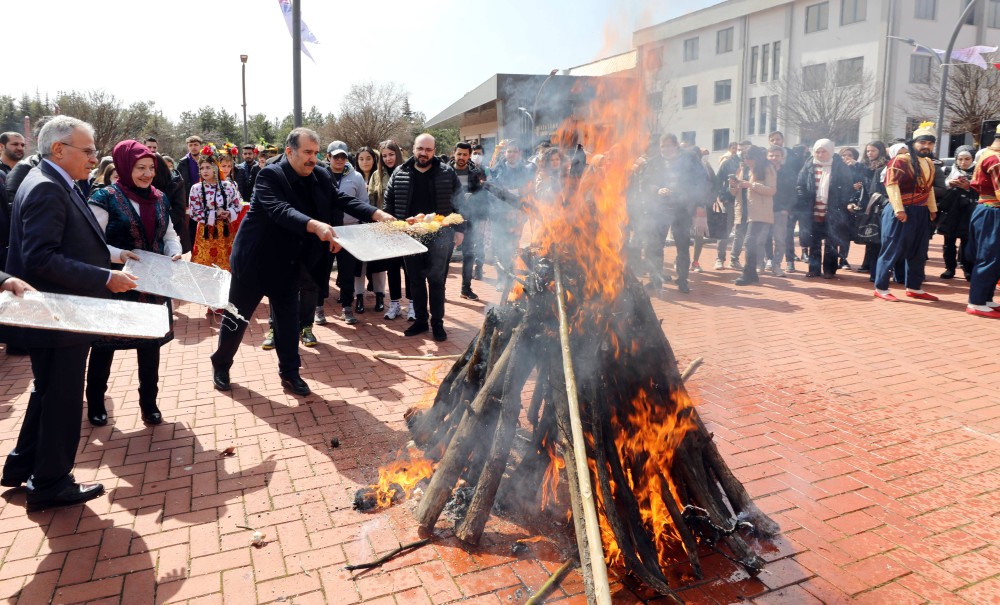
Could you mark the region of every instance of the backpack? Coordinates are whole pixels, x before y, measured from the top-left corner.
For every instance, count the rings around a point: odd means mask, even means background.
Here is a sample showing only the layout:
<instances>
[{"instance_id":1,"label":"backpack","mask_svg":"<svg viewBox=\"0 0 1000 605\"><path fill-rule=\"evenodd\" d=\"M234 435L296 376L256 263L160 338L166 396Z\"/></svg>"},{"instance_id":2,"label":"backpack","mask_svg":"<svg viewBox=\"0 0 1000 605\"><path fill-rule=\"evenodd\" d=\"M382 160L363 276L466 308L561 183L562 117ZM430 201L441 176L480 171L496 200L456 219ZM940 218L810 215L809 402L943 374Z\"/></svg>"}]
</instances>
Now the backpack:
<instances>
[{"instance_id":1,"label":"backpack","mask_svg":"<svg viewBox=\"0 0 1000 605\"><path fill-rule=\"evenodd\" d=\"M865 210L857 219L853 240L857 244L875 244L881 242L881 215L883 208L888 204L888 199L882 194L878 192L874 192L870 196L868 204Z\"/></svg>"}]
</instances>

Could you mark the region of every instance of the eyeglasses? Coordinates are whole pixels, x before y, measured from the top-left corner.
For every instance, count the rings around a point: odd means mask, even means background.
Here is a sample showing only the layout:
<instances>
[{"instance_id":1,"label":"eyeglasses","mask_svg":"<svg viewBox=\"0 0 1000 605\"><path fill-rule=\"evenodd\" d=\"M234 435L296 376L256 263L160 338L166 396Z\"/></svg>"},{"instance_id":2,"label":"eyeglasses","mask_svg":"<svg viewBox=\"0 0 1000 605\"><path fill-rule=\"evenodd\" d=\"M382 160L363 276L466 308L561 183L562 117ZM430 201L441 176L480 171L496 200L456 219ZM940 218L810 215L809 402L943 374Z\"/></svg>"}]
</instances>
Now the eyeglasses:
<instances>
[{"instance_id":1,"label":"eyeglasses","mask_svg":"<svg viewBox=\"0 0 1000 605\"><path fill-rule=\"evenodd\" d=\"M97 157L100 151L95 148L83 148L68 144L69 143L62 143L63 145L77 149L85 153L89 157Z\"/></svg>"}]
</instances>

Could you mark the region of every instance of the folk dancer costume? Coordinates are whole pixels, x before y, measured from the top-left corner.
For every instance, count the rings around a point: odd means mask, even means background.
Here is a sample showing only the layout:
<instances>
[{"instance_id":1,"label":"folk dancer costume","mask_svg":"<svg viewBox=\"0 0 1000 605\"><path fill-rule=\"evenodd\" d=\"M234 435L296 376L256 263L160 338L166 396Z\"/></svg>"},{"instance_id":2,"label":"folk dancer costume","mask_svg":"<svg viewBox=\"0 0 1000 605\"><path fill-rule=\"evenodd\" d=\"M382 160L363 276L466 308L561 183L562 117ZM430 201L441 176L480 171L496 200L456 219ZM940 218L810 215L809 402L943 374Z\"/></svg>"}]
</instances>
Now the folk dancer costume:
<instances>
[{"instance_id":1,"label":"folk dancer costume","mask_svg":"<svg viewBox=\"0 0 1000 605\"><path fill-rule=\"evenodd\" d=\"M1000 319L999 304L993 301L997 283L1000 278L1000 201L997 197L1000 186L1000 127L998 127L998 136L990 146L984 151L976 164L971 186L979 195L978 203L971 216L969 227L969 241L965 248L967 256L974 264L971 275L967 313L980 316Z\"/></svg>"},{"instance_id":2,"label":"folk dancer costume","mask_svg":"<svg viewBox=\"0 0 1000 605\"><path fill-rule=\"evenodd\" d=\"M126 140L116 145L112 153L119 176L115 183L94 192L87 203L104 232L113 258L120 258L120 250L142 250L172 256L182 253L181 242L170 220L169 205L164 194L153 186L142 190L132 180L133 166L143 158L157 159L155 155L137 140ZM165 336L157 339L145 339L118 337L103 337L92 344L87 375L86 398L88 406L88 418L93 426L107 425L107 413L104 401L115 351L135 348L138 360L139 400L142 420L150 425L162 423L162 417L156 403L158 391L158 368L160 360L160 347L173 339L172 328ZM169 299L132 290L114 296L114 298L170 306ZM113 264L113 268L120 269L120 265Z\"/></svg>"},{"instance_id":3,"label":"folk dancer costume","mask_svg":"<svg viewBox=\"0 0 1000 605\"><path fill-rule=\"evenodd\" d=\"M901 149L897 155L891 159L886 169L885 186L893 212L882 211L882 248L878 259L874 296L888 301L899 301L889 290L890 270L901 260L905 260L905 283L907 296L926 300L939 300L921 289L925 276L925 268L932 226L932 216L938 212L933 188L935 167L931 158L919 157L912 143L923 141L936 142L933 123L923 122L915 132L909 149ZM898 212L905 212L907 218L904 222L895 217Z\"/></svg>"},{"instance_id":4,"label":"folk dancer costume","mask_svg":"<svg viewBox=\"0 0 1000 605\"><path fill-rule=\"evenodd\" d=\"M219 167L220 157L214 145L206 145L201 151L200 164L207 157L215 164L216 184L200 182L191 187L188 212L192 220L198 224L193 242L192 262L209 266L215 266L228 271L230 267L229 260L237 229L236 221L241 211L243 203L236 185L233 181L222 179ZM229 211L230 219L223 219L218 216L223 211Z\"/></svg>"}]
</instances>

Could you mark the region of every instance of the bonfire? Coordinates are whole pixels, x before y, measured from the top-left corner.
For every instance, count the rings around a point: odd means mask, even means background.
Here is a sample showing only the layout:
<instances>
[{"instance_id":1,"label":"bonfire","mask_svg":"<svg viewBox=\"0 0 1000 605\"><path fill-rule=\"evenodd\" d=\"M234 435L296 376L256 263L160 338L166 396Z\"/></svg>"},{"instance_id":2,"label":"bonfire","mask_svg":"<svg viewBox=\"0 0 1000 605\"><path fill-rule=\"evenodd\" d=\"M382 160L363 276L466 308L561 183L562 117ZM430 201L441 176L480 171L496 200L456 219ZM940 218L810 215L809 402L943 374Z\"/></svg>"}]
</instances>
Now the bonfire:
<instances>
[{"instance_id":1,"label":"bonfire","mask_svg":"<svg viewBox=\"0 0 1000 605\"><path fill-rule=\"evenodd\" d=\"M667 580L666 568L687 559L695 577L702 577L699 544L724 549L753 576L760 572L764 563L745 542L744 533L772 537L780 528L755 506L724 460L685 387L672 350L642 284L628 271L624 255L626 232L625 196L633 159L640 156L648 131L640 86L623 78L602 83L588 112L567 123L559 138L585 141L588 147L607 152L590 158L590 167L579 183L552 201L531 200L525 205L533 239L507 269L513 285L503 296L503 303L488 312L481 330L443 379L431 406L411 409L405 417L419 451L410 457L422 477L431 474L414 514L421 528L432 530L450 501L463 485L467 502L455 524L455 535L471 544L478 544L496 499L550 499L564 468L588 601L607 602L607 565L625 570L655 591L681 602ZM507 469L517 427L530 431L528 452L514 468ZM521 395L531 376L535 384L530 398ZM412 480L396 480L406 491L412 491Z\"/></svg>"}]
</instances>

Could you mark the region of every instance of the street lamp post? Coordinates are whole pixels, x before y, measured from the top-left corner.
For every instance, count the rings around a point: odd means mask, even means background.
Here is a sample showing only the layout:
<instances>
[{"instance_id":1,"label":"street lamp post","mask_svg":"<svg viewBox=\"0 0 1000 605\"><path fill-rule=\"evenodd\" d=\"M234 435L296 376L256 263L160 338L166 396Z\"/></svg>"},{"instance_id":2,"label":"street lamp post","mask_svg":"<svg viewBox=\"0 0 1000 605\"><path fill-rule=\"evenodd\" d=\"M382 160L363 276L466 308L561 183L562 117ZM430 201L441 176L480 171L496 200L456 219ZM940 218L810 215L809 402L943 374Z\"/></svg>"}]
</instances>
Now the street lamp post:
<instances>
[{"instance_id":1,"label":"street lamp post","mask_svg":"<svg viewBox=\"0 0 1000 605\"><path fill-rule=\"evenodd\" d=\"M938 105L938 113L936 127L936 137L939 146L942 141L942 134L947 93L948 75L951 57L958 36L963 25L980 0L970 0L956 23L943 58L931 48L917 42L912 38L905 38L897 36L886 36L888 38L902 41L927 52L938 59L941 70L941 86Z\"/></svg>"},{"instance_id":2,"label":"street lamp post","mask_svg":"<svg viewBox=\"0 0 1000 605\"><path fill-rule=\"evenodd\" d=\"M243 132L244 136L243 143L244 145L248 143L247 113L246 94L246 66L248 55L242 54L240 57L242 65L242 76L243 116Z\"/></svg>"}]
</instances>

